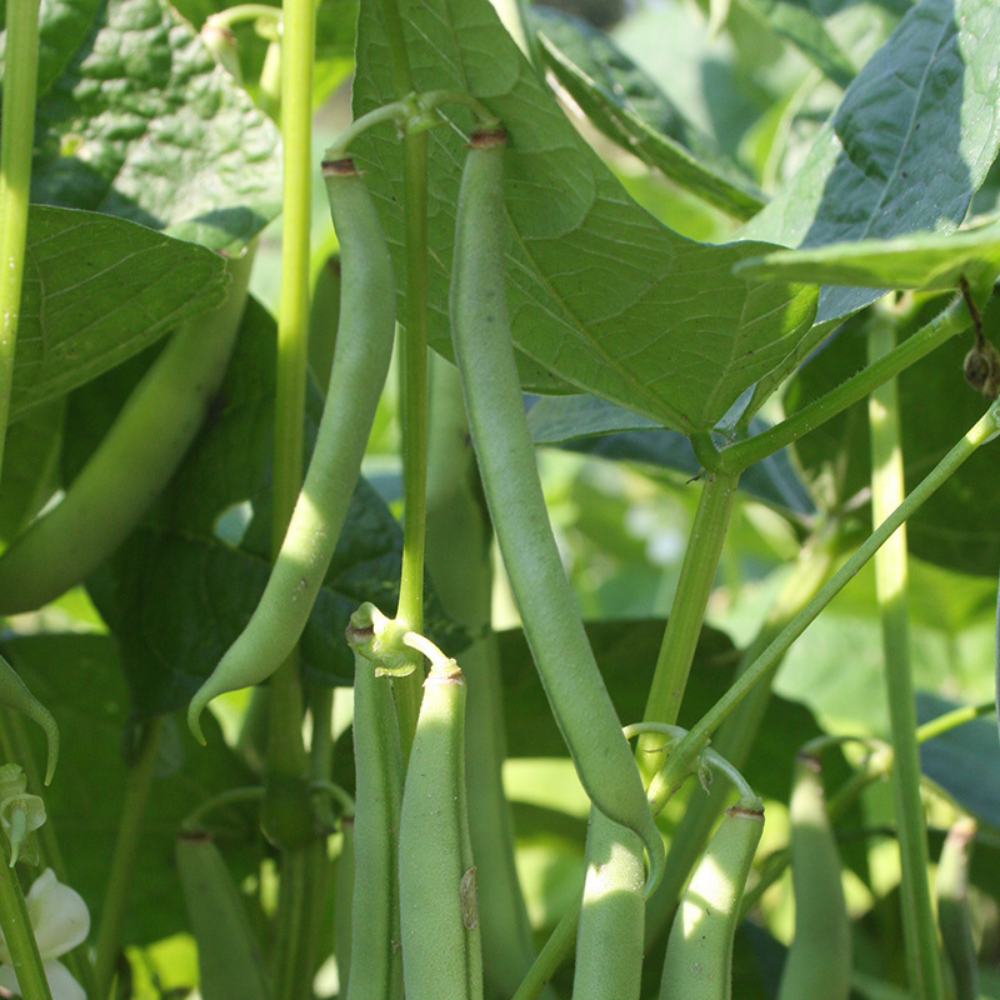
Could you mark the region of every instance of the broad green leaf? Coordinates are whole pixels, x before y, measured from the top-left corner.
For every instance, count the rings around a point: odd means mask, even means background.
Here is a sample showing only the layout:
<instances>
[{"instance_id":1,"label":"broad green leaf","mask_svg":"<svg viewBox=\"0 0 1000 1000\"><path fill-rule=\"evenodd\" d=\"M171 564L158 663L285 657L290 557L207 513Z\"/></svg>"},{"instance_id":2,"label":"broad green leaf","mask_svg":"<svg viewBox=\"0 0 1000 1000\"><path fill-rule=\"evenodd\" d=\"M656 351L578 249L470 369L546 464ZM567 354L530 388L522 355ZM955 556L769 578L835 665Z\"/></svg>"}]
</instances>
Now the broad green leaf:
<instances>
[{"instance_id":1,"label":"broad green leaf","mask_svg":"<svg viewBox=\"0 0 1000 1000\"><path fill-rule=\"evenodd\" d=\"M981 448L939 489L907 523L910 552L937 564L971 573L994 575L1000 560L1000 495L995 488L997 455L995 443ZM899 376L902 440L907 492L913 488L982 415L987 404L963 379L963 362L972 338L956 337ZM870 484L870 464L867 405L862 401L796 443L795 450L806 480L820 506L837 506L865 494ZM866 364L866 334L863 321L852 321L798 372L786 398L786 407L791 413L832 388ZM934 297L903 333L908 335L947 304L947 298ZM984 315L988 331L1000 314L993 304Z\"/></svg>"},{"instance_id":2,"label":"broad green leaf","mask_svg":"<svg viewBox=\"0 0 1000 1000\"><path fill-rule=\"evenodd\" d=\"M99 921L126 789L126 763L123 751L133 740L128 693L119 665L115 641L107 635L55 634L13 638L4 643L4 652L35 694L54 715L60 727L62 751L55 777L48 789L31 789L42 795L65 857L69 884L83 895L95 926ZM124 926L124 944L151 942L186 929L187 919L173 860L175 836L180 822L199 805L223 791L255 783L253 778L224 745L213 718L207 722L215 730L211 754L196 744L184 726L167 719L160 759L171 762L168 772L157 779L143 818L140 850L130 878L128 918ZM260 834L253 814L236 805L214 811L211 822L239 878L254 872L261 856Z\"/></svg>"},{"instance_id":3,"label":"broad green leaf","mask_svg":"<svg viewBox=\"0 0 1000 1000\"><path fill-rule=\"evenodd\" d=\"M413 8L404 23L415 86L419 89L455 89L473 93L504 121L510 132L506 180L508 297L516 345L536 366L523 372L527 383L546 393L570 385L620 404L685 433L713 426L746 388L782 362L812 320L814 291L745 282L726 272L739 260L760 252L749 243L715 247L694 243L660 225L628 198L600 160L585 144L504 31L487 0L431 0ZM450 355L447 300L454 238L454 208L470 119L460 108L454 125L431 132L429 177L430 337L435 348ZM402 251L402 148L391 127L368 132L355 148L381 212L387 236L397 258ZM353 95L358 116L393 99L389 54L376 5L363 5L359 27L359 66Z\"/></svg>"},{"instance_id":4,"label":"broad green leaf","mask_svg":"<svg viewBox=\"0 0 1000 1000\"><path fill-rule=\"evenodd\" d=\"M171 238L134 223L96 213L32 206L29 216L21 317L12 390L11 413L12 420L84 383L148 346L182 321L218 304L223 299L226 279L223 258L201 247Z\"/></svg>"},{"instance_id":5,"label":"broad green leaf","mask_svg":"<svg viewBox=\"0 0 1000 1000\"><path fill-rule=\"evenodd\" d=\"M58 39L59 57L52 65L60 71L39 97L36 114L37 144L33 164L32 199L37 202L116 215L220 251L237 252L278 213L280 206L280 162L277 130L215 61L191 27L163 0L108 0L86 31L70 30L68 8L58 3L43 6L42 37ZM73 16L84 18L86 3Z\"/></svg>"},{"instance_id":6,"label":"broad green leaf","mask_svg":"<svg viewBox=\"0 0 1000 1000\"><path fill-rule=\"evenodd\" d=\"M677 470L688 476L697 476L703 469L685 435L661 427L652 421L595 397L575 395L540 398L529 411L529 424L535 444L556 445L565 449L614 460L626 460ZM786 451L782 450L746 470L740 478L739 488L769 504L801 514L813 513L815 508L799 475L790 462ZM751 423L751 432L758 432L767 426L762 420Z\"/></svg>"},{"instance_id":7,"label":"broad green leaf","mask_svg":"<svg viewBox=\"0 0 1000 1000\"><path fill-rule=\"evenodd\" d=\"M37 514L58 488L58 468L62 439L65 399L57 399L35 410L20 421L8 428L4 446L2 477L3 488L0 492L0 538L9 543Z\"/></svg>"},{"instance_id":8,"label":"broad green leaf","mask_svg":"<svg viewBox=\"0 0 1000 1000\"><path fill-rule=\"evenodd\" d=\"M975 191L982 184L1000 144L1000 77L994 72L1000 53L1000 7L992 0L922 0L906 14L892 35L855 78L797 174L743 231L748 238L765 239L795 248L813 248L833 243L893 237L923 230L950 232L962 221ZM821 293L817 321L834 320L873 301L879 294L856 288L827 288Z\"/></svg>"},{"instance_id":9,"label":"broad green leaf","mask_svg":"<svg viewBox=\"0 0 1000 1000\"><path fill-rule=\"evenodd\" d=\"M886 240L864 240L829 244L816 249L777 251L739 265L739 271L756 277L834 285L853 285L879 289L902 288L933 290L955 289L963 275L973 287L990 288L1000 271L1000 225L994 223L984 228L954 233L919 232Z\"/></svg>"},{"instance_id":10,"label":"broad green leaf","mask_svg":"<svg viewBox=\"0 0 1000 1000\"><path fill-rule=\"evenodd\" d=\"M231 365L206 424L160 501L109 563L87 580L92 598L118 639L136 710L140 716L182 708L248 621L264 589L271 567L271 483L276 335L274 319L251 300ZM392 613L396 608L402 542L400 527L370 486L362 480L356 489L338 547L300 644L301 661L306 679L328 685L353 683L353 657L343 635L350 615L366 599ZM149 359L143 356L71 397L63 454L68 480L83 463ZM310 387L307 408L306 459L314 442L322 405L318 391ZM429 627L440 640L444 625L433 600L428 601Z\"/></svg>"},{"instance_id":11,"label":"broad green leaf","mask_svg":"<svg viewBox=\"0 0 1000 1000\"><path fill-rule=\"evenodd\" d=\"M691 125L643 72L602 33L580 21L551 12L534 14L547 65L585 114L602 133L681 186L733 216L745 220L757 213L766 201L752 189L749 177L736 169L709 139Z\"/></svg>"}]
</instances>

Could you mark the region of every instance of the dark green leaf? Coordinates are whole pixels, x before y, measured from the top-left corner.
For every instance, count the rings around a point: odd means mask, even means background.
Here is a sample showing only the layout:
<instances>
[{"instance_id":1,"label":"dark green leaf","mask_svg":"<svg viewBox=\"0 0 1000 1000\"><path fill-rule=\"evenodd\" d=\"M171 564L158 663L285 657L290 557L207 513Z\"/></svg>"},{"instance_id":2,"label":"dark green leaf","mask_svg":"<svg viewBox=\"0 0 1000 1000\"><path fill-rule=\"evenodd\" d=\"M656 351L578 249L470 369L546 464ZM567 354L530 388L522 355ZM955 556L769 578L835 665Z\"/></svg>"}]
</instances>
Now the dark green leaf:
<instances>
[{"instance_id":1,"label":"dark green leaf","mask_svg":"<svg viewBox=\"0 0 1000 1000\"><path fill-rule=\"evenodd\" d=\"M126 788L126 764L122 753L130 734L128 695L120 672L114 639L103 635L59 634L16 638L5 642L4 651L34 693L54 715L61 731L62 751L53 784L47 789L31 789L44 797L48 814L65 854L69 884L83 895L96 925L99 920ZM207 720L215 732L211 754L196 744L185 727L170 720L163 743L175 756L169 773L157 780L143 819L141 847L130 879L128 915L124 925L125 944L148 943L185 930L187 922L180 886L173 867L174 841L180 822L207 799L230 788L253 784L253 779L224 746L214 720ZM231 805L212 814L220 844L240 877L251 873L260 858L259 834L253 817Z\"/></svg>"},{"instance_id":2,"label":"dark green leaf","mask_svg":"<svg viewBox=\"0 0 1000 1000\"><path fill-rule=\"evenodd\" d=\"M907 522L910 551L922 559L966 572L993 575L1000 561L1000 495L995 488L997 458L994 444L979 449ZM910 491L984 413L985 400L967 385L963 376L964 356L971 344L962 337L955 337L899 377L902 447L906 471L906 490ZM859 403L795 444L801 470L820 506L838 506L870 486L870 454L867 403ZM866 333L863 321L853 320L799 371L787 395L786 408L792 413L862 368L866 362ZM948 303L940 297L931 301L905 332L909 334ZM985 315L989 330L997 315L995 304Z\"/></svg>"},{"instance_id":3,"label":"dark green leaf","mask_svg":"<svg viewBox=\"0 0 1000 1000\"><path fill-rule=\"evenodd\" d=\"M1000 101L1000 79L994 71L1000 52L1000 6L990 0L922 0L906 14L891 37L858 74L797 174L745 229L746 236L809 249L837 242L889 238L921 230L949 231L962 222L974 192L982 184L1000 143L1000 121L994 112ZM874 300L878 294L857 288L825 288L820 298L818 321L840 317Z\"/></svg>"},{"instance_id":4,"label":"dark green leaf","mask_svg":"<svg viewBox=\"0 0 1000 1000\"><path fill-rule=\"evenodd\" d=\"M632 202L569 123L500 24L487 0L435 1L414 6L405 22L416 88L467 90L485 102L510 128L506 191L508 226L507 288L515 342L535 366L522 372L528 383L547 393L570 383L685 432L714 425L746 387L783 362L812 320L813 292L736 281L725 269L758 251L750 242L718 247L694 243L663 227ZM435 349L450 354L447 308L456 194L465 151L462 133L449 127L431 133L430 198L430 333ZM394 252L402 253L401 146L391 128L370 131L357 146ZM359 68L354 94L357 115L393 99L389 57L375 4L363 6L359 28ZM464 130L471 124L462 110L455 121Z\"/></svg>"},{"instance_id":5,"label":"dark green leaf","mask_svg":"<svg viewBox=\"0 0 1000 1000\"><path fill-rule=\"evenodd\" d=\"M93 599L119 640L136 712L143 716L183 707L251 617L270 574L271 488L274 388L275 323L262 307L251 301L241 331L238 346L213 412L160 502L105 568L87 580ZM305 678L322 684L352 684L354 659L343 637L350 613L368 599L391 613L395 610L401 557L401 529L375 492L362 480L355 491L340 542L299 647ZM85 460L148 359L137 359L135 365L116 371L71 399L64 463L72 474ZM306 459L312 450L322 406L318 392L311 386L307 404ZM440 638L445 625L429 603L430 629Z\"/></svg>"},{"instance_id":6,"label":"dark green leaf","mask_svg":"<svg viewBox=\"0 0 1000 1000\"><path fill-rule=\"evenodd\" d=\"M660 427L656 423L608 402L589 396L576 395L557 397L541 397L529 412L529 424L535 444L557 445L565 449L615 460L628 460L677 470L688 476L696 476L703 470L686 436ZM790 462L787 451L783 450L748 468L740 478L740 488L769 504L801 514L810 514L816 509L799 475ZM756 433L769 425L755 418L751 423L751 432Z\"/></svg>"},{"instance_id":7,"label":"dark green leaf","mask_svg":"<svg viewBox=\"0 0 1000 1000\"><path fill-rule=\"evenodd\" d=\"M8 429L3 452L2 490L0 494L0 538L9 543L42 508L58 487L58 465L62 439L64 411L64 400L59 399L39 408Z\"/></svg>"},{"instance_id":8,"label":"dark green leaf","mask_svg":"<svg viewBox=\"0 0 1000 1000\"><path fill-rule=\"evenodd\" d=\"M22 306L11 402L12 419L96 377L144 348L184 320L218 304L224 296L225 279L223 258L191 243L173 239L130 222L95 213L32 206L29 219Z\"/></svg>"},{"instance_id":9,"label":"dark green leaf","mask_svg":"<svg viewBox=\"0 0 1000 1000\"><path fill-rule=\"evenodd\" d=\"M90 27L86 4L71 15L63 4L43 5L42 38L57 40L58 51L44 67L55 75L39 99L36 115L36 149L33 166L32 197L35 202L113 214L219 250L238 251L278 213L280 206L280 162L277 130L215 61L190 26L163 0L107 0Z\"/></svg>"}]
</instances>

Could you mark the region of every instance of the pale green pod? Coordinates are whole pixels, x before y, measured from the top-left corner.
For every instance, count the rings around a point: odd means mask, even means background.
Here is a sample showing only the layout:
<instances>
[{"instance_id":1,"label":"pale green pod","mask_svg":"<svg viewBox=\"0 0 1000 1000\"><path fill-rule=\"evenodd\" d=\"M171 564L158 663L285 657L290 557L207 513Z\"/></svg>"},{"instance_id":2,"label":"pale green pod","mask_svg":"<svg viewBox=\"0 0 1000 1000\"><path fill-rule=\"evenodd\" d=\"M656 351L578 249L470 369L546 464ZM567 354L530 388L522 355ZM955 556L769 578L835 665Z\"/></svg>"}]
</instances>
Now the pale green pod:
<instances>
[{"instance_id":1,"label":"pale green pod","mask_svg":"<svg viewBox=\"0 0 1000 1000\"><path fill-rule=\"evenodd\" d=\"M763 828L763 809L758 802L729 806L718 829L710 841L679 904L669 936L659 1000L729 1000L732 992L731 970L734 939L740 917L740 905L754 856Z\"/></svg>"},{"instance_id":2,"label":"pale green pod","mask_svg":"<svg viewBox=\"0 0 1000 1000\"><path fill-rule=\"evenodd\" d=\"M258 948L242 898L211 835L205 830L181 830L176 841L176 861L192 931L198 946L199 976L199 991L204 1000L270 1000Z\"/></svg>"},{"instance_id":3,"label":"pale green pod","mask_svg":"<svg viewBox=\"0 0 1000 1000\"><path fill-rule=\"evenodd\" d=\"M402 1000L403 986L399 915L398 844L402 790L402 761L397 721L389 678L376 677L375 664L355 650L355 671L353 736L356 773L355 813L352 836L354 879L351 927L350 977L346 1000Z\"/></svg>"},{"instance_id":4,"label":"pale green pod","mask_svg":"<svg viewBox=\"0 0 1000 1000\"><path fill-rule=\"evenodd\" d=\"M962 817L952 826L946 838L939 860L935 881L939 925L945 956L953 974L956 1000L979 1000L979 967L972 931L968 894L970 853L977 829L976 821L970 817Z\"/></svg>"},{"instance_id":5,"label":"pale green pod","mask_svg":"<svg viewBox=\"0 0 1000 1000\"><path fill-rule=\"evenodd\" d=\"M465 681L457 665L452 661L446 666L434 666L427 677L404 787L399 846L401 923L406 1000L483 1000L481 946L475 897L475 872L471 862L467 823L465 819L464 726Z\"/></svg>"},{"instance_id":6,"label":"pale green pod","mask_svg":"<svg viewBox=\"0 0 1000 1000\"><path fill-rule=\"evenodd\" d=\"M653 819L640 776L587 639L574 592L566 576L551 529L537 471L534 448L526 420L507 313L504 272L505 211L503 189L504 129L489 129L473 133L459 193L450 308L452 340L461 378L469 424L491 515L532 654L555 717L588 795L604 814L639 834L649 855L648 889L660 879L665 858L664 844Z\"/></svg>"},{"instance_id":7,"label":"pale green pod","mask_svg":"<svg viewBox=\"0 0 1000 1000\"><path fill-rule=\"evenodd\" d=\"M326 401L314 451L283 542L265 590L249 623L193 698L188 711L188 723L199 742L204 742L198 719L208 702L220 694L263 682L287 659L303 632L335 550L345 520L388 369L393 344L395 287L390 257L375 207L351 160L323 164L334 224L341 242L344 291L341 301L337 347Z\"/></svg>"},{"instance_id":8,"label":"pale green pod","mask_svg":"<svg viewBox=\"0 0 1000 1000\"><path fill-rule=\"evenodd\" d=\"M850 928L841 878L841 865L836 843L826 810L819 761L803 754L797 761L795 781L790 803L791 839L791 864L795 905L794 938L786 959L778 995L780 1000L848 1000L852 967Z\"/></svg>"},{"instance_id":9,"label":"pale green pod","mask_svg":"<svg viewBox=\"0 0 1000 1000\"><path fill-rule=\"evenodd\" d=\"M232 279L225 302L215 311L200 314L183 324L133 391L108 433L56 506L34 521L0 557L0 614L18 614L42 607L85 579L122 544L167 485L190 446L223 379L236 339L246 301L253 256L250 251L227 266Z\"/></svg>"},{"instance_id":10,"label":"pale green pod","mask_svg":"<svg viewBox=\"0 0 1000 1000\"><path fill-rule=\"evenodd\" d=\"M643 953L645 904L643 895L645 876L642 841L635 833L608 819L592 806L587 839L585 885L576 945L576 961L573 985L573 1000L638 1000L640 994Z\"/></svg>"}]
</instances>

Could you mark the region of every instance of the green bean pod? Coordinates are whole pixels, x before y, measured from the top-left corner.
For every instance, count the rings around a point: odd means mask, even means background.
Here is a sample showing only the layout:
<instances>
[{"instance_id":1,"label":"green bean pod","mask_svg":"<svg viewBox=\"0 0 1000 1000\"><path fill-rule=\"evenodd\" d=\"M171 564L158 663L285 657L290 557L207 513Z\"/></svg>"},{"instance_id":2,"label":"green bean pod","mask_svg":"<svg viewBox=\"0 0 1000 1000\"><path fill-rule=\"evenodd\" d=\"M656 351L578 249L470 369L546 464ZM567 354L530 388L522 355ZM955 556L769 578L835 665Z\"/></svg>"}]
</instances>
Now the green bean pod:
<instances>
[{"instance_id":1,"label":"green bean pod","mask_svg":"<svg viewBox=\"0 0 1000 1000\"><path fill-rule=\"evenodd\" d=\"M268 1000L269 994L264 978L260 956L243 900L211 835L205 830L181 830L176 841L176 862L192 930L198 946L199 990L204 1000L229 1000L238 996L242 1000Z\"/></svg>"},{"instance_id":2,"label":"green bean pod","mask_svg":"<svg viewBox=\"0 0 1000 1000\"><path fill-rule=\"evenodd\" d=\"M397 837L399 833L402 790L402 756L390 680L375 676L375 664L355 649L355 669L353 734L356 774L354 834L354 877L350 977L346 1000L402 1000L403 985L400 941Z\"/></svg>"},{"instance_id":3,"label":"green bean pod","mask_svg":"<svg viewBox=\"0 0 1000 1000\"><path fill-rule=\"evenodd\" d=\"M31 692L21 677L4 657L0 654L0 704L20 713L35 721L45 732L47 747L47 758L44 785L50 785L57 764L60 744L60 735L57 723L49 711Z\"/></svg>"},{"instance_id":4,"label":"green bean pod","mask_svg":"<svg viewBox=\"0 0 1000 1000\"><path fill-rule=\"evenodd\" d=\"M194 735L204 744L199 718L207 703L219 694L263 682L287 659L301 636L334 553L357 479L374 416L387 373L393 345L395 288L390 257L375 207L351 160L323 163L333 221L341 241L344 291L341 301L337 347L325 406L312 458L283 542L265 590L251 620L192 699L187 718Z\"/></svg>"},{"instance_id":5,"label":"green bean pod","mask_svg":"<svg viewBox=\"0 0 1000 1000\"><path fill-rule=\"evenodd\" d=\"M504 235L503 162L506 132L497 128L473 134L459 193L450 308L452 336L474 445L492 519L531 650L553 712L588 795L603 814L640 835L649 856L648 889L660 879L665 856L663 842L652 816L640 776L601 676L585 632L575 596L567 578L552 533L538 475L534 449L526 421L507 314L504 277Z\"/></svg>"},{"instance_id":6,"label":"green bean pod","mask_svg":"<svg viewBox=\"0 0 1000 1000\"><path fill-rule=\"evenodd\" d=\"M190 446L223 379L236 340L245 305L253 255L252 251L227 266L232 279L225 302L217 310L196 316L182 325L134 390L102 442L56 506L33 522L0 557L0 614L18 614L42 607L85 579L121 545L165 488Z\"/></svg>"},{"instance_id":7,"label":"green bean pod","mask_svg":"<svg viewBox=\"0 0 1000 1000\"><path fill-rule=\"evenodd\" d=\"M334 941L338 975L338 995L346 996L350 986L350 970L353 935L353 890L355 877L353 816L344 816L341 820L342 835L343 839L336 870L334 925Z\"/></svg>"},{"instance_id":8,"label":"green bean pod","mask_svg":"<svg viewBox=\"0 0 1000 1000\"><path fill-rule=\"evenodd\" d=\"M819 761L812 756L799 755L790 806L791 836L791 861L795 907L794 938L786 959L779 990L779 1000L845 1000L849 997L852 966L850 928L841 878L841 863L826 809Z\"/></svg>"},{"instance_id":9,"label":"green bean pod","mask_svg":"<svg viewBox=\"0 0 1000 1000\"><path fill-rule=\"evenodd\" d=\"M585 885L576 948L576 961L573 986L573 1000L639 1000L641 985L645 907L643 893L645 878L642 841L635 833L609 820L592 806L587 839Z\"/></svg>"},{"instance_id":10,"label":"green bean pod","mask_svg":"<svg viewBox=\"0 0 1000 1000\"><path fill-rule=\"evenodd\" d=\"M743 800L727 809L721 824L709 843L680 902L669 936L659 1000L728 1000L732 992L731 967L735 933L739 923L741 901L763 825L763 809L759 802Z\"/></svg>"},{"instance_id":11,"label":"green bean pod","mask_svg":"<svg viewBox=\"0 0 1000 1000\"><path fill-rule=\"evenodd\" d=\"M935 881L939 925L946 958L953 974L956 1000L979 1000L979 967L973 938L968 896L970 854L977 827L975 819L966 817L958 820L949 830L939 860Z\"/></svg>"},{"instance_id":12,"label":"green bean pod","mask_svg":"<svg viewBox=\"0 0 1000 1000\"><path fill-rule=\"evenodd\" d=\"M399 843L399 883L405 993L408 1000L483 1000L481 945L476 902L475 874L467 821L464 764L464 712L466 693L464 677L454 660L433 667L427 677L404 787Z\"/></svg>"}]
</instances>

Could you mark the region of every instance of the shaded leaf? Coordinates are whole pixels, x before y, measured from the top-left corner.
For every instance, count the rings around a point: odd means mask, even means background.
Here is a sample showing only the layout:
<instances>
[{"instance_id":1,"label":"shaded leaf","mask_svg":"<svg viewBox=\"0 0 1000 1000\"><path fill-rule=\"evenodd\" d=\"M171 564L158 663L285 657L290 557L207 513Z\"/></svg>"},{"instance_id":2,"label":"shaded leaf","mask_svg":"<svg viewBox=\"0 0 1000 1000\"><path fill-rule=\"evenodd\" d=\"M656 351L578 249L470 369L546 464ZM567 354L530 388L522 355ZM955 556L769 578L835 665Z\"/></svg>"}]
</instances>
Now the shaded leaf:
<instances>
[{"instance_id":1,"label":"shaded leaf","mask_svg":"<svg viewBox=\"0 0 1000 1000\"><path fill-rule=\"evenodd\" d=\"M162 235L130 222L95 213L33 206L29 214L22 306L12 390L11 411L12 419L90 380L144 348L184 320L223 301L226 279L223 258L201 247Z\"/></svg>"},{"instance_id":2,"label":"shaded leaf","mask_svg":"<svg viewBox=\"0 0 1000 1000\"><path fill-rule=\"evenodd\" d=\"M53 783L43 792L47 810L66 854L69 884L83 895L96 925L99 920L112 859L111 846L117 835L126 788L126 765L122 747L128 746L130 732L128 699L113 638L105 635L60 634L18 637L5 642L4 651L30 688L55 716L61 732L62 752ZM185 727L168 720L163 753L170 749L173 759L170 773L157 780L142 819L141 847L130 879L128 916L124 924L124 944L147 943L184 930L188 923L173 860L175 834L182 819L209 798L224 791L253 783L251 776L222 743L214 719L208 723L216 731L211 754L196 744ZM213 813L213 824L239 877L248 876L260 860L260 839L255 819L238 807L228 806Z\"/></svg>"},{"instance_id":3,"label":"shaded leaf","mask_svg":"<svg viewBox=\"0 0 1000 1000\"><path fill-rule=\"evenodd\" d=\"M538 445L556 445L565 449L614 460L626 460L673 469L690 476L698 476L702 468L687 437L659 426L654 422L608 402L587 396L574 395L558 397L541 397L530 410L528 419L533 439ZM767 503L801 514L813 513L815 507L803 482L784 449L747 469L740 478L739 488ZM769 425L755 417L750 426L751 433L758 433Z\"/></svg>"},{"instance_id":4,"label":"shaded leaf","mask_svg":"<svg viewBox=\"0 0 1000 1000\"><path fill-rule=\"evenodd\" d=\"M696 244L663 227L632 202L564 116L512 42L486 0L434 1L414 7L405 24L416 88L465 90L482 99L510 130L506 185L508 295L515 342L534 365L522 370L526 383L544 392L563 391L567 382L685 432L713 426L745 388L781 363L813 318L813 292L743 282L725 272L738 260L758 252L749 242L719 247ZM450 355L447 302L457 188L464 155L463 134L449 127L431 133L430 154L430 334L434 348ZM369 131L355 148L379 207L393 253L402 253L401 146L390 128ZM376 6L363 6L359 26L359 67L354 94L357 115L391 100L390 60ZM471 120L460 109L454 122L466 130Z\"/></svg>"}]
</instances>

